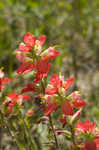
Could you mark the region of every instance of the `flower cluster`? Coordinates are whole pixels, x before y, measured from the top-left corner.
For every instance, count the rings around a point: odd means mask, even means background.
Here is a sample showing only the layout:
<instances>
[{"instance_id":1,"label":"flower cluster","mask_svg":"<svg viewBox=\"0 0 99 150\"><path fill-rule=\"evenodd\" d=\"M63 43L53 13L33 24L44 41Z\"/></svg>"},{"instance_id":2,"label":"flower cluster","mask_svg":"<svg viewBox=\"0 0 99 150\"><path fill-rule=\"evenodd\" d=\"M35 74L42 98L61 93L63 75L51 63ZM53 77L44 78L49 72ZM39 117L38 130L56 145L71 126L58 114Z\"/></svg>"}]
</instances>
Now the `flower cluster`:
<instances>
[{"instance_id":1,"label":"flower cluster","mask_svg":"<svg viewBox=\"0 0 99 150\"><path fill-rule=\"evenodd\" d=\"M48 74L50 67L49 60L53 59L54 58L59 55L59 52L52 47L47 48L49 49L43 50L42 47L46 39L46 36L44 35L41 36L36 40L35 36L30 33L28 33L24 36L24 40L25 44L23 43L21 43L18 50L16 50L16 57L18 60L18 61L22 62L21 66L17 69L17 73L20 74L24 73L25 74L34 70L32 69L35 69L35 78L34 82L36 82L40 81L43 77L47 77L48 75Z\"/></svg>"},{"instance_id":2,"label":"flower cluster","mask_svg":"<svg viewBox=\"0 0 99 150\"><path fill-rule=\"evenodd\" d=\"M7 106L8 106L7 113L10 114L12 113L13 109L13 107L17 105L21 106L21 108L24 108L24 105L21 104L23 104L25 100L30 100L31 99L29 95L20 95L14 92L9 94L8 95L5 100L4 104Z\"/></svg>"},{"instance_id":3,"label":"flower cluster","mask_svg":"<svg viewBox=\"0 0 99 150\"><path fill-rule=\"evenodd\" d=\"M97 150L98 147L99 149L99 131L96 127L95 123L94 122L90 123L89 120L84 121L86 122L77 122L76 125L76 129L77 127L75 134L78 138L79 139L78 144L80 148L80 150ZM84 140L84 141L82 140L83 138Z\"/></svg>"},{"instance_id":4,"label":"flower cluster","mask_svg":"<svg viewBox=\"0 0 99 150\"><path fill-rule=\"evenodd\" d=\"M17 70L17 74L26 74L33 71L32 78L33 76L33 80L31 83L27 83L26 87L25 87L21 90L21 94L17 94L16 92L13 92L7 95L3 103L3 106L6 107L6 111L9 116L15 112L14 109L17 105L19 107L18 108L23 110L25 101L28 101L32 98L28 95L24 94L26 92L30 92L35 93L35 96L39 97L40 101L40 103L44 106L42 110L43 111L42 116L37 120L44 121L49 120L52 130L54 134L56 145L56 149L58 150L58 146L57 141L56 134L65 134L70 141L72 141L72 149L79 150L97 150L98 147L99 149L99 132L94 122L90 123L88 119L84 122L78 122L78 121L81 116L81 112L84 107L85 107L86 103L86 102L82 97L80 91L75 91L70 93L69 89L71 88L74 82L74 77L71 77L65 80L63 76L61 74L57 75L58 74L52 74L49 80L49 84L47 81L48 81L47 77L50 70L50 65L51 67L50 61L59 55L59 51L55 49L53 48L55 47L50 47L44 50L43 45L46 39L45 35L40 36L37 40L36 37L30 33L26 33L24 37L24 43L20 44L18 49L15 52L17 60L22 63L21 64ZM55 128L52 123L51 117L53 113L57 111L58 109L60 112L60 114L57 118L57 119L62 125L62 126L61 130L58 130L56 126ZM11 79L9 78L4 78L4 72L0 70L0 93L4 89L4 85L7 83L11 81ZM35 111L30 107L27 112L27 116L32 118L33 115L35 115ZM65 128L67 129L69 130L65 130ZM32 103L33 105L33 100Z\"/></svg>"}]
</instances>

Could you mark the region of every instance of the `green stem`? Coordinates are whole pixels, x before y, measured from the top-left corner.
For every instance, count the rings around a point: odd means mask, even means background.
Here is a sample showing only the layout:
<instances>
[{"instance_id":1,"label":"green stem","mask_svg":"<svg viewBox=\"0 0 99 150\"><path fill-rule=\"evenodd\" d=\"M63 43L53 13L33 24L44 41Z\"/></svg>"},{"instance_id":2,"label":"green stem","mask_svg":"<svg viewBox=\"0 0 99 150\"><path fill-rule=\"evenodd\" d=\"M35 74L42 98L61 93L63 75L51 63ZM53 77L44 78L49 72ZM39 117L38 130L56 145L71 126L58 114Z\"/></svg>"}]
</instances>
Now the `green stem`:
<instances>
[{"instance_id":1,"label":"green stem","mask_svg":"<svg viewBox=\"0 0 99 150\"><path fill-rule=\"evenodd\" d=\"M21 110L20 113L22 120L24 128L27 138L28 143L30 148L28 149L31 150L36 150L36 147L30 132L27 126L26 122L23 117L21 113ZM32 147L32 148L31 149L31 147Z\"/></svg>"},{"instance_id":2,"label":"green stem","mask_svg":"<svg viewBox=\"0 0 99 150\"><path fill-rule=\"evenodd\" d=\"M75 141L75 134L73 126L72 125L70 126L71 132L71 139L75 148L75 150L78 150L77 145Z\"/></svg>"},{"instance_id":3,"label":"green stem","mask_svg":"<svg viewBox=\"0 0 99 150\"><path fill-rule=\"evenodd\" d=\"M17 149L20 150L20 149L15 138L10 129L8 125L8 123L4 118L3 116L3 122L7 129L9 134L11 137Z\"/></svg>"},{"instance_id":4,"label":"green stem","mask_svg":"<svg viewBox=\"0 0 99 150\"><path fill-rule=\"evenodd\" d=\"M56 150L59 150L58 140L57 139L56 134L54 129L52 120L51 115L49 115L49 119L50 125L51 126L54 137L55 140Z\"/></svg>"}]
</instances>

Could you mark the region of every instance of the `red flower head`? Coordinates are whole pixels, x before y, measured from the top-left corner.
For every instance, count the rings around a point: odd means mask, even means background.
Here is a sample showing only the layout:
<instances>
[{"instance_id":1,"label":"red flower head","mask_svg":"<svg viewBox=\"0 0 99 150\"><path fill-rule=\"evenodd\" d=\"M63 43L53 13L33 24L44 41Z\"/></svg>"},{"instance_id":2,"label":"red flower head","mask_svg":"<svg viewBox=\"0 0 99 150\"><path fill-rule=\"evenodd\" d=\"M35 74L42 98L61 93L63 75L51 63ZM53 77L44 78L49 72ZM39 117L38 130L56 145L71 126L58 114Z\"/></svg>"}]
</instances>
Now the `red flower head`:
<instances>
[{"instance_id":1,"label":"red flower head","mask_svg":"<svg viewBox=\"0 0 99 150\"><path fill-rule=\"evenodd\" d=\"M45 92L50 95L56 94L65 95L65 91L71 86L74 80L74 78L70 78L65 81L64 80L63 76L60 77L55 74L52 74L51 78L50 76L50 83L46 89Z\"/></svg>"},{"instance_id":2,"label":"red flower head","mask_svg":"<svg viewBox=\"0 0 99 150\"><path fill-rule=\"evenodd\" d=\"M36 40L35 36L30 33L26 33L26 35L24 37L24 42L25 42L27 46L32 46L33 47L36 43L36 41L38 41L41 46L45 43L46 37L47 36L43 35L38 38L38 40L37 40Z\"/></svg>"},{"instance_id":3,"label":"red flower head","mask_svg":"<svg viewBox=\"0 0 99 150\"><path fill-rule=\"evenodd\" d=\"M80 134L85 137L85 141L83 145L83 149L80 150L97 150L97 149L99 146L99 135L98 137L99 133L97 133L97 129L94 122L90 123L89 120L84 121L86 122L78 122L76 126L77 128L77 129L76 133L77 131L76 135L79 135Z\"/></svg>"},{"instance_id":4,"label":"red flower head","mask_svg":"<svg viewBox=\"0 0 99 150\"><path fill-rule=\"evenodd\" d=\"M18 94L14 92L7 95L9 96L7 97L4 104L6 105L7 103L8 107L8 114L12 113L13 109L13 105L14 106L17 104L21 106L22 108L22 104L23 104L25 100L30 100L30 96L26 95L18 95Z\"/></svg>"},{"instance_id":5,"label":"red flower head","mask_svg":"<svg viewBox=\"0 0 99 150\"><path fill-rule=\"evenodd\" d=\"M82 99L80 93L78 91L74 91L76 92L73 92L71 98L72 96L73 106L77 108L84 107L86 104L85 100Z\"/></svg>"},{"instance_id":6,"label":"red flower head","mask_svg":"<svg viewBox=\"0 0 99 150\"><path fill-rule=\"evenodd\" d=\"M91 132L90 133L94 131L95 129L95 123L94 122L90 124L89 120L84 121L86 122L78 122L76 125L79 132L83 132L87 133Z\"/></svg>"}]
</instances>

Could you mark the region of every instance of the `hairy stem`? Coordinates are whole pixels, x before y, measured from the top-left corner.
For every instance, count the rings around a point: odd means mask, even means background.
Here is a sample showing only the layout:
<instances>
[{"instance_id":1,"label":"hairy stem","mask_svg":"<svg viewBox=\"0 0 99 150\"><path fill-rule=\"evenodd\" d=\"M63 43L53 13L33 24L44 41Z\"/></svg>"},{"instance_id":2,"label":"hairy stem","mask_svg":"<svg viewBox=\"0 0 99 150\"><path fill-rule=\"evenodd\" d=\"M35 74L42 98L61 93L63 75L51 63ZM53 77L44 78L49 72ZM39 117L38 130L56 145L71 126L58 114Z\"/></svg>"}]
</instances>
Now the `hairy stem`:
<instances>
[{"instance_id":1,"label":"hairy stem","mask_svg":"<svg viewBox=\"0 0 99 150\"><path fill-rule=\"evenodd\" d=\"M70 126L71 132L71 136L73 144L75 148L75 150L78 150L77 145L75 141L75 138L74 129L72 125Z\"/></svg>"},{"instance_id":2,"label":"hairy stem","mask_svg":"<svg viewBox=\"0 0 99 150\"><path fill-rule=\"evenodd\" d=\"M58 140L57 139L56 134L54 129L52 120L51 115L49 115L49 119L50 125L51 126L54 137L55 140L56 150L59 150Z\"/></svg>"}]
</instances>

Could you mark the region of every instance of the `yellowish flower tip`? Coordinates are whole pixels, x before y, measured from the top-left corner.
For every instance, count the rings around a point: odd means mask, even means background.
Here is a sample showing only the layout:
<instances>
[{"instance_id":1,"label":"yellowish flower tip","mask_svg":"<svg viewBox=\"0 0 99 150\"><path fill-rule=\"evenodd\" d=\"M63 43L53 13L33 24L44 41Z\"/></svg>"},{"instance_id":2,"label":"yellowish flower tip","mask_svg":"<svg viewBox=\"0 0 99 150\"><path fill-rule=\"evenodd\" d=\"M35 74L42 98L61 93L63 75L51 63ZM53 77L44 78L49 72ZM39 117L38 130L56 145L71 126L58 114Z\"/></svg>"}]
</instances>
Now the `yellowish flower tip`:
<instances>
[{"instance_id":1,"label":"yellowish flower tip","mask_svg":"<svg viewBox=\"0 0 99 150\"><path fill-rule=\"evenodd\" d=\"M96 128L96 130L99 130L99 124Z\"/></svg>"},{"instance_id":2,"label":"yellowish flower tip","mask_svg":"<svg viewBox=\"0 0 99 150\"><path fill-rule=\"evenodd\" d=\"M45 104L45 101L41 101L40 104Z\"/></svg>"},{"instance_id":3,"label":"yellowish flower tip","mask_svg":"<svg viewBox=\"0 0 99 150\"><path fill-rule=\"evenodd\" d=\"M41 97L41 99L46 99L46 97Z\"/></svg>"},{"instance_id":4,"label":"yellowish flower tip","mask_svg":"<svg viewBox=\"0 0 99 150\"><path fill-rule=\"evenodd\" d=\"M81 94L81 91L76 92L79 94Z\"/></svg>"},{"instance_id":5,"label":"yellowish flower tip","mask_svg":"<svg viewBox=\"0 0 99 150\"><path fill-rule=\"evenodd\" d=\"M15 51L11 53L14 55L19 54L21 52Z\"/></svg>"},{"instance_id":6,"label":"yellowish flower tip","mask_svg":"<svg viewBox=\"0 0 99 150\"><path fill-rule=\"evenodd\" d=\"M72 97L70 94L67 98L67 99L71 99Z\"/></svg>"},{"instance_id":7,"label":"yellowish flower tip","mask_svg":"<svg viewBox=\"0 0 99 150\"><path fill-rule=\"evenodd\" d=\"M61 77L61 72L59 72L59 77Z\"/></svg>"},{"instance_id":8,"label":"yellowish flower tip","mask_svg":"<svg viewBox=\"0 0 99 150\"><path fill-rule=\"evenodd\" d=\"M56 49L58 46L59 45L56 45L52 46L52 48Z\"/></svg>"},{"instance_id":9,"label":"yellowish flower tip","mask_svg":"<svg viewBox=\"0 0 99 150\"><path fill-rule=\"evenodd\" d=\"M82 112L83 108L79 108L81 109L78 111Z\"/></svg>"},{"instance_id":10,"label":"yellowish flower tip","mask_svg":"<svg viewBox=\"0 0 99 150\"><path fill-rule=\"evenodd\" d=\"M0 71L4 70L4 67L2 67L1 66Z\"/></svg>"}]
</instances>

